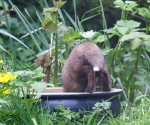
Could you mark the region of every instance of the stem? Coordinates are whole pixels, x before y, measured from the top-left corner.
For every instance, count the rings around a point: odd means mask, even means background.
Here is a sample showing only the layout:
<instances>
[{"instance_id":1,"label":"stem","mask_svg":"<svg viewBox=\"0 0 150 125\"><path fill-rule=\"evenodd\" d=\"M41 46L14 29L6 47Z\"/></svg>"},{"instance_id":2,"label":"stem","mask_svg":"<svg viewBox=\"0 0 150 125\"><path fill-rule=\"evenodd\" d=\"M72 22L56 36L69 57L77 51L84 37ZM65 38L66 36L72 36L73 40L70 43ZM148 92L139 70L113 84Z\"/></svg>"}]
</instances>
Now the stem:
<instances>
[{"instance_id":1,"label":"stem","mask_svg":"<svg viewBox=\"0 0 150 125\"><path fill-rule=\"evenodd\" d=\"M48 83L49 81L51 68L51 64L50 66L47 66L46 69L45 74L46 76L44 78L44 82Z\"/></svg>"},{"instance_id":2,"label":"stem","mask_svg":"<svg viewBox=\"0 0 150 125\"><path fill-rule=\"evenodd\" d=\"M68 45L69 44L65 43L66 52L65 53L65 59L67 59L69 51Z\"/></svg>"},{"instance_id":3,"label":"stem","mask_svg":"<svg viewBox=\"0 0 150 125\"><path fill-rule=\"evenodd\" d=\"M126 19L127 15L125 10L123 8L122 11L121 18L124 22Z\"/></svg>"},{"instance_id":4,"label":"stem","mask_svg":"<svg viewBox=\"0 0 150 125\"><path fill-rule=\"evenodd\" d=\"M57 86L58 86L58 73L57 75L58 69L58 39L57 28L55 34L56 35L55 44L55 59L54 72L54 85ZM56 12L56 21L55 22L57 27L58 23L58 12Z\"/></svg>"},{"instance_id":5,"label":"stem","mask_svg":"<svg viewBox=\"0 0 150 125\"><path fill-rule=\"evenodd\" d=\"M149 32L150 23L146 21L146 34L150 33Z\"/></svg>"},{"instance_id":6,"label":"stem","mask_svg":"<svg viewBox=\"0 0 150 125\"><path fill-rule=\"evenodd\" d=\"M128 15L127 11L125 14L125 21L127 19Z\"/></svg>"},{"instance_id":7,"label":"stem","mask_svg":"<svg viewBox=\"0 0 150 125\"><path fill-rule=\"evenodd\" d=\"M116 53L115 53L112 58L108 66L108 69L111 69L113 63L116 55ZM117 44L114 50L117 50L119 46L119 42L120 44L119 40L121 39L119 39Z\"/></svg>"},{"instance_id":8,"label":"stem","mask_svg":"<svg viewBox=\"0 0 150 125\"><path fill-rule=\"evenodd\" d=\"M133 76L134 74L137 70L138 65L140 58L142 50L142 45L141 45L138 52L137 59L135 63L135 65L130 76L129 77L128 81L131 81L131 85L135 83L134 82L135 78Z\"/></svg>"}]
</instances>

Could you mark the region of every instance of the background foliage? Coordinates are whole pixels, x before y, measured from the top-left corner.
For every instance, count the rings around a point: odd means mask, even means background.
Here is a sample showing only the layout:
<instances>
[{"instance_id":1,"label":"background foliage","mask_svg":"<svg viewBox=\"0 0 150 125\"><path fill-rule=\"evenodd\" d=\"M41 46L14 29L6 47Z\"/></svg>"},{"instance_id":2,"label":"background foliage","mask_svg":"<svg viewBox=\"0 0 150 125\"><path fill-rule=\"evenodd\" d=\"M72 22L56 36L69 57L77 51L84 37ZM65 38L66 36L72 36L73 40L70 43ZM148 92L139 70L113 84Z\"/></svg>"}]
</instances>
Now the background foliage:
<instances>
[{"instance_id":1,"label":"background foliage","mask_svg":"<svg viewBox=\"0 0 150 125\"><path fill-rule=\"evenodd\" d=\"M81 32L82 31L87 31L91 30L99 32L96 37L95 43L100 40L99 45L100 46L105 49L111 48L116 50L116 46L122 39L123 43L119 50L112 51L108 50L105 50L107 55L109 53L108 59L110 63L109 64L109 69L112 76L116 78L119 77L127 89L133 89L138 87L133 84L128 84L131 79L131 83L135 83L136 80L131 77L137 78L139 74L134 74L139 72L127 70L124 69L128 69L139 68L137 67L145 64L149 67L148 62L144 62L136 63L136 57L138 54L138 48L141 44L136 42L132 42L132 47L128 50L130 38L132 32L122 32L125 31L126 25L124 25L122 21L117 21L121 19L121 12L122 12L120 8L115 8L113 1L107 0L103 2L103 7L105 15L107 27L110 31L104 32L110 34L109 42L111 44L108 46L106 38L101 34L105 28L103 18L102 11L100 8L96 9L96 7L100 6L100 0L74 0L72 1L68 0L61 10L62 13L58 20L63 22L67 27L70 26L70 34L75 31ZM52 1L40 0L35 1L31 0L30 2L12 0L12 3L7 1L8 3L7 5L4 1L5 7L6 8L2 8L2 1L0 5L2 10L4 10L7 12L7 16L3 14L0 18L0 29L6 31L15 37L15 39L12 37L8 37L6 33L1 34L0 39L1 46L2 50L0 52L3 58L5 58L7 63L7 57L5 52L10 53L8 63L12 65L14 70L23 69L29 70L33 70L37 67L33 64L35 58L39 57L45 53L50 49L52 56L56 55L54 50L55 46L55 43L52 43L53 39L53 36L45 30L41 30L42 22L44 18L42 14L44 8L53 7ZM73 39L73 40L67 41L70 38L65 36L63 40L68 42L62 43L59 39L58 60L58 75L61 79L61 69L66 58L68 53L74 45L82 41L80 41L73 44L75 33L70 39ZM128 27L133 26L132 28L136 30L144 30L140 28L147 27L145 18L138 15L133 15L131 11L127 11L128 17L124 20L134 20L133 25L129 23ZM146 0L134 0L139 4L138 7L148 7L149 5ZM52 59L52 67L52 78L54 75L54 63ZM119 33L114 35L114 34L111 30L112 27ZM142 47L141 52L142 53L140 56L149 49L145 47L145 51ZM124 35L127 35L128 33L127 39L120 38ZM122 74L122 73L127 75L125 79ZM18 42L15 41L17 37ZM143 73L146 71L142 69ZM74 19L75 23L72 21ZM130 31L133 30L129 28ZM129 41L125 43L124 41ZM135 67L132 65L135 64ZM135 29L138 27L139 29ZM119 52L119 54L115 53ZM115 56L111 55L115 54ZM78 24L79 26L75 25ZM137 23L140 22L140 24ZM9 59L12 58L12 60Z\"/></svg>"}]
</instances>

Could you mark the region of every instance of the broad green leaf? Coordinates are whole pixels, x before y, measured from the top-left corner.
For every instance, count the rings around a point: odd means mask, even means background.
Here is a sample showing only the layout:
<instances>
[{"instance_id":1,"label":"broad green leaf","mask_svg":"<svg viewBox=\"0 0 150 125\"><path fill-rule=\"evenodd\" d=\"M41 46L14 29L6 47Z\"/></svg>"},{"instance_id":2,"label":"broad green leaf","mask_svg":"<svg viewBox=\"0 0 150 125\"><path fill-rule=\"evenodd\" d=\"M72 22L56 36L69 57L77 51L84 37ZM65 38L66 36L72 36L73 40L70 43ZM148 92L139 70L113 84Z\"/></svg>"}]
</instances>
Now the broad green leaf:
<instances>
[{"instance_id":1,"label":"broad green leaf","mask_svg":"<svg viewBox=\"0 0 150 125\"><path fill-rule=\"evenodd\" d=\"M114 71L117 73L121 72L122 71L123 71L122 65L117 65L116 67L115 65Z\"/></svg>"},{"instance_id":2,"label":"broad green leaf","mask_svg":"<svg viewBox=\"0 0 150 125\"><path fill-rule=\"evenodd\" d=\"M140 33L142 34L138 37L141 38L145 41L150 40L150 35L146 35L145 33Z\"/></svg>"},{"instance_id":3,"label":"broad green leaf","mask_svg":"<svg viewBox=\"0 0 150 125\"><path fill-rule=\"evenodd\" d=\"M120 36L120 35L115 29L111 28L110 29L106 29L104 30L105 32L114 34L118 36Z\"/></svg>"},{"instance_id":4,"label":"broad green leaf","mask_svg":"<svg viewBox=\"0 0 150 125\"><path fill-rule=\"evenodd\" d=\"M124 53L124 50L122 49L113 49L115 50L111 50L109 53L109 55L110 55L119 54L117 55Z\"/></svg>"},{"instance_id":5,"label":"broad green leaf","mask_svg":"<svg viewBox=\"0 0 150 125\"><path fill-rule=\"evenodd\" d=\"M47 83L43 82L33 82L35 83L30 86L37 92L41 92L47 87Z\"/></svg>"},{"instance_id":6,"label":"broad green leaf","mask_svg":"<svg viewBox=\"0 0 150 125\"><path fill-rule=\"evenodd\" d=\"M123 37L119 40L122 42L129 40L135 39L140 37L139 36L142 34L139 32L131 32L130 34L122 36Z\"/></svg>"},{"instance_id":7,"label":"broad green leaf","mask_svg":"<svg viewBox=\"0 0 150 125\"><path fill-rule=\"evenodd\" d=\"M117 5L114 7L119 8L123 9L121 10L133 11L133 7L134 9L138 4L134 1L127 1L123 2L122 0L117 0L113 2L115 3L113 4Z\"/></svg>"},{"instance_id":8,"label":"broad green leaf","mask_svg":"<svg viewBox=\"0 0 150 125\"><path fill-rule=\"evenodd\" d=\"M123 35L125 35L129 30L129 28L127 27L119 27L118 30L118 32L122 34Z\"/></svg>"},{"instance_id":9,"label":"broad green leaf","mask_svg":"<svg viewBox=\"0 0 150 125\"><path fill-rule=\"evenodd\" d=\"M74 40L79 38L83 38L82 37L78 32L73 30L73 28L69 28L69 30L62 38L63 42L70 44L74 43Z\"/></svg>"},{"instance_id":10,"label":"broad green leaf","mask_svg":"<svg viewBox=\"0 0 150 125\"><path fill-rule=\"evenodd\" d=\"M74 43L74 37L72 36L68 33L67 33L63 36L62 41L68 44L70 44Z\"/></svg>"},{"instance_id":11,"label":"broad green leaf","mask_svg":"<svg viewBox=\"0 0 150 125\"><path fill-rule=\"evenodd\" d=\"M74 34L73 35L75 39L82 38L82 36L76 31L72 33Z\"/></svg>"},{"instance_id":12,"label":"broad green leaf","mask_svg":"<svg viewBox=\"0 0 150 125\"><path fill-rule=\"evenodd\" d=\"M95 44L103 42L107 40L109 36L109 39L110 38L114 36L113 33L112 35L108 35L108 36L104 35L100 35L95 39L93 41Z\"/></svg>"},{"instance_id":13,"label":"broad green leaf","mask_svg":"<svg viewBox=\"0 0 150 125\"><path fill-rule=\"evenodd\" d=\"M123 8L124 4L125 3L121 0L116 0L113 2L116 6L114 7L118 8L121 7L119 8Z\"/></svg>"},{"instance_id":14,"label":"broad green leaf","mask_svg":"<svg viewBox=\"0 0 150 125\"><path fill-rule=\"evenodd\" d=\"M133 7L134 8L139 5L134 1L125 1L126 6L125 4L124 9L124 10L133 11Z\"/></svg>"},{"instance_id":15,"label":"broad green leaf","mask_svg":"<svg viewBox=\"0 0 150 125\"><path fill-rule=\"evenodd\" d=\"M55 7L57 8L61 8L66 2L66 1L59 0L59 1L52 0Z\"/></svg>"},{"instance_id":16,"label":"broad green leaf","mask_svg":"<svg viewBox=\"0 0 150 125\"><path fill-rule=\"evenodd\" d=\"M47 86L52 87L54 87L54 84L52 83L47 83Z\"/></svg>"},{"instance_id":17,"label":"broad green leaf","mask_svg":"<svg viewBox=\"0 0 150 125\"><path fill-rule=\"evenodd\" d=\"M138 73L136 73L135 72L134 77L141 81L145 81L143 80L147 77L143 75Z\"/></svg>"},{"instance_id":18,"label":"broad green leaf","mask_svg":"<svg viewBox=\"0 0 150 125\"><path fill-rule=\"evenodd\" d=\"M134 29L133 29L129 32L135 32L144 31L145 33L145 27L144 29L138 28Z\"/></svg>"},{"instance_id":19,"label":"broad green leaf","mask_svg":"<svg viewBox=\"0 0 150 125\"><path fill-rule=\"evenodd\" d=\"M57 16L56 12L50 12L44 11L43 14L45 17L46 18L44 19L49 18L50 21L52 21L56 22L57 18L56 14Z\"/></svg>"},{"instance_id":20,"label":"broad green leaf","mask_svg":"<svg viewBox=\"0 0 150 125\"><path fill-rule=\"evenodd\" d=\"M138 14L145 18L146 18L150 19L150 10L146 8L142 7L144 8L138 8Z\"/></svg>"},{"instance_id":21,"label":"broad green leaf","mask_svg":"<svg viewBox=\"0 0 150 125\"><path fill-rule=\"evenodd\" d=\"M0 104L7 103L5 100L1 99L0 100Z\"/></svg>"},{"instance_id":22,"label":"broad green leaf","mask_svg":"<svg viewBox=\"0 0 150 125\"><path fill-rule=\"evenodd\" d=\"M128 27L129 29L133 29L139 27L141 23L138 22L133 20L129 20L123 21L125 20L119 20L119 22L118 20L116 24L119 26L124 27Z\"/></svg>"},{"instance_id":23,"label":"broad green leaf","mask_svg":"<svg viewBox=\"0 0 150 125\"><path fill-rule=\"evenodd\" d=\"M61 1L61 0L57 2L57 7L60 8L67 2L65 1Z\"/></svg>"},{"instance_id":24,"label":"broad green leaf","mask_svg":"<svg viewBox=\"0 0 150 125\"><path fill-rule=\"evenodd\" d=\"M45 18L42 22L42 29L44 29L49 32L54 33L56 33L57 27L54 21L53 21L49 18Z\"/></svg>"},{"instance_id":25,"label":"broad green leaf","mask_svg":"<svg viewBox=\"0 0 150 125\"><path fill-rule=\"evenodd\" d=\"M124 62L128 61L131 62L136 60L137 59L137 55L134 53L128 52L130 53L128 53L123 56L124 58Z\"/></svg>"},{"instance_id":26,"label":"broad green leaf","mask_svg":"<svg viewBox=\"0 0 150 125\"><path fill-rule=\"evenodd\" d=\"M150 51L150 42L143 42L143 44L145 48L149 53Z\"/></svg>"},{"instance_id":27,"label":"broad green leaf","mask_svg":"<svg viewBox=\"0 0 150 125\"><path fill-rule=\"evenodd\" d=\"M142 40L138 38L137 38L132 41L131 42L131 47L130 45L131 50L133 50L137 48L142 45Z\"/></svg>"},{"instance_id":28,"label":"broad green leaf","mask_svg":"<svg viewBox=\"0 0 150 125\"><path fill-rule=\"evenodd\" d=\"M126 4L135 4L137 2L133 1L125 1Z\"/></svg>"},{"instance_id":29,"label":"broad green leaf","mask_svg":"<svg viewBox=\"0 0 150 125\"><path fill-rule=\"evenodd\" d=\"M41 72L37 74L35 74L37 75L32 78L34 79L44 77L45 75L45 74Z\"/></svg>"},{"instance_id":30,"label":"broad green leaf","mask_svg":"<svg viewBox=\"0 0 150 125\"><path fill-rule=\"evenodd\" d=\"M143 67L139 67L138 69L138 73L142 75L145 75L149 73L149 71Z\"/></svg>"},{"instance_id":31,"label":"broad green leaf","mask_svg":"<svg viewBox=\"0 0 150 125\"><path fill-rule=\"evenodd\" d=\"M10 80L9 85L14 85L19 87L23 87L25 84L26 83L17 79L12 81L11 82Z\"/></svg>"},{"instance_id":32,"label":"broad green leaf","mask_svg":"<svg viewBox=\"0 0 150 125\"><path fill-rule=\"evenodd\" d=\"M123 37L119 40L123 42L125 41L134 39L138 38L142 40L142 41L146 41L150 39L150 36L145 34L146 33L140 32L130 32L132 33L122 36Z\"/></svg>"}]
</instances>

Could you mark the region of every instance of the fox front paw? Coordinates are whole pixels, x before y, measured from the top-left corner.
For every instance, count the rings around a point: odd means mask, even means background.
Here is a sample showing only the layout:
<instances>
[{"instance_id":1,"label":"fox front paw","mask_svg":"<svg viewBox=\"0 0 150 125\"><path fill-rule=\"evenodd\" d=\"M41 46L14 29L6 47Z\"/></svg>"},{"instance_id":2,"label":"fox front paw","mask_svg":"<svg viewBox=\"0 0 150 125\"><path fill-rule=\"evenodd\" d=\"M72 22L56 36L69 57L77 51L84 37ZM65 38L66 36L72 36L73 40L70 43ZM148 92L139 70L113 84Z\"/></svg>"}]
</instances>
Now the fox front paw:
<instances>
[{"instance_id":1,"label":"fox front paw","mask_svg":"<svg viewBox=\"0 0 150 125\"><path fill-rule=\"evenodd\" d=\"M95 91L95 87L94 86L92 87L86 87L85 91L83 92L92 93Z\"/></svg>"}]
</instances>

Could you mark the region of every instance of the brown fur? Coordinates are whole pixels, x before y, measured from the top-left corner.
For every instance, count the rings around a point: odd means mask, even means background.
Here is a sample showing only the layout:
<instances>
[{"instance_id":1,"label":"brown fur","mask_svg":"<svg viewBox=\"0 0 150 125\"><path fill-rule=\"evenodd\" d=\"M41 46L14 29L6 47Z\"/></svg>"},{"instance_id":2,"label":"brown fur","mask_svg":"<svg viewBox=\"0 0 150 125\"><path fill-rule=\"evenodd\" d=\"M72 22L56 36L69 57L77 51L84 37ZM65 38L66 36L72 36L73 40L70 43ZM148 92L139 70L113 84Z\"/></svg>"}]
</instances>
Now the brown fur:
<instances>
[{"instance_id":1,"label":"brown fur","mask_svg":"<svg viewBox=\"0 0 150 125\"><path fill-rule=\"evenodd\" d=\"M96 91L96 85L103 85L103 91L110 91L111 89L111 82L106 64L104 62L104 57L101 50L100 51L99 47L94 44L90 42L84 42L73 48L73 49L65 63L65 64L62 70L62 80L64 92L88 92L92 93L92 92ZM93 67L97 67L101 70L99 71L93 71Z\"/></svg>"}]
</instances>

